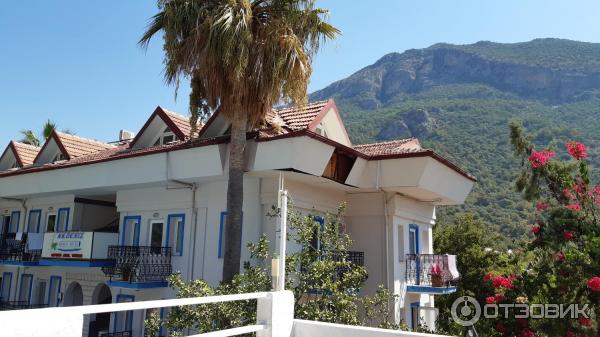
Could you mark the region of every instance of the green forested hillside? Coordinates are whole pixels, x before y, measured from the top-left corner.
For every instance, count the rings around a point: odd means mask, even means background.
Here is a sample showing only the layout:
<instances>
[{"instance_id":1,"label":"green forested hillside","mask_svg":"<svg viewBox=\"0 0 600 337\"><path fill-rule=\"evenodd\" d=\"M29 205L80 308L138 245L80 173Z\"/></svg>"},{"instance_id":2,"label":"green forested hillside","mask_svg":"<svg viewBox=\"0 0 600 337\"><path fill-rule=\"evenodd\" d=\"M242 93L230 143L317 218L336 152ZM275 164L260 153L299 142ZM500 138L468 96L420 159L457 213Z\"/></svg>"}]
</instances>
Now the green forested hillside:
<instances>
[{"instance_id":1,"label":"green forested hillside","mask_svg":"<svg viewBox=\"0 0 600 337\"><path fill-rule=\"evenodd\" d=\"M600 97L595 94L600 91L600 66L600 45L564 40L546 39L518 44L501 44L482 42L467 46L436 45L422 50L412 50L402 54L391 54L347 78L313 94L314 99L334 97L346 122L352 140L355 144L405 137L416 136L427 146L464 167L480 179L464 206L446 207L440 210L440 218L466 211L472 212L510 240L526 235L529 227L525 225L533 205L524 202L514 190L513 183L519 164L513 156L510 146L507 125L511 119L521 120L527 128L535 133L535 141L539 144L555 143L560 155L565 155L564 142L571 139L583 141L590 146L592 159L599 163L597 154L600 142Z\"/></svg>"}]
</instances>

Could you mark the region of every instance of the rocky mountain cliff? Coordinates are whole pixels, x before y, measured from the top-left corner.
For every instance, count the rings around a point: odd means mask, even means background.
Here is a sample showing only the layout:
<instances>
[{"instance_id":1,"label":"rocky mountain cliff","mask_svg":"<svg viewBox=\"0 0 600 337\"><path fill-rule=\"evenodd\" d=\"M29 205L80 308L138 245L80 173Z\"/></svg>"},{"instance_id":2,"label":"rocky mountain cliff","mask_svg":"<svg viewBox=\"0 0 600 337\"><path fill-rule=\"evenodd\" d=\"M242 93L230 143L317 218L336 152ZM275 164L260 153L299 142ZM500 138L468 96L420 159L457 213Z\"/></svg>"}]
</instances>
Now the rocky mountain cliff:
<instances>
[{"instance_id":1,"label":"rocky mountain cliff","mask_svg":"<svg viewBox=\"0 0 600 337\"><path fill-rule=\"evenodd\" d=\"M509 44L481 42L470 45L435 44L429 48L389 54L352 75L312 94L311 99L335 98L346 121L353 142L358 143L414 136L444 155L463 165L479 177L480 181L465 206L442 209L442 216L464 211L474 212L508 237L514 238L523 235L530 208L512 189L512 181L518 167L509 145L507 123L512 119L519 119L534 133L536 141L541 145L554 141L564 141L575 138L584 141L593 147L600 144L598 133L600 110L600 44L557 39L537 39L529 42Z\"/></svg>"}]
</instances>

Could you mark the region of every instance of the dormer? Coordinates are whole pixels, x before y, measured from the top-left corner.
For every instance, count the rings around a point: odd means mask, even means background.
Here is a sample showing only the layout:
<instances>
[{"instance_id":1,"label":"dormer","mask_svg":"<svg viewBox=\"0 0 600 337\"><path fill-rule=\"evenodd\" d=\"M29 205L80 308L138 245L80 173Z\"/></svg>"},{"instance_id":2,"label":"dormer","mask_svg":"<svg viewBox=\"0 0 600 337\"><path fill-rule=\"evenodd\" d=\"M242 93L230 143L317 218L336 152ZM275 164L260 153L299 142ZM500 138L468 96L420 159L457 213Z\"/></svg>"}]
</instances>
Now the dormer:
<instances>
[{"instance_id":1,"label":"dormer","mask_svg":"<svg viewBox=\"0 0 600 337\"><path fill-rule=\"evenodd\" d=\"M14 141L11 141L5 150L0 158L0 171L3 171L12 169L21 168L27 166L32 165L35 158L39 152L41 148L34 146Z\"/></svg>"},{"instance_id":2,"label":"dormer","mask_svg":"<svg viewBox=\"0 0 600 337\"><path fill-rule=\"evenodd\" d=\"M341 144L348 146L352 146L346 130L340 115L338 111L334 100L330 99L320 110L318 113L308 126L308 129L322 136L333 140Z\"/></svg>"},{"instance_id":3,"label":"dormer","mask_svg":"<svg viewBox=\"0 0 600 337\"><path fill-rule=\"evenodd\" d=\"M159 106L155 110L131 143L131 148L136 149L169 144L176 141L184 141L190 137L191 127L188 118L171 111L164 109Z\"/></svg>"},{"instance_id":4,"label":"dormer","mask_svg":"<svg viewBox=\"0 0 600 337\"><path fill-rule=\"evenodd\" d=\"M347 146L351 146L351 142L333 99L326 101L315 102L309 103L302 107L298 107L294 106L270 111L266 116L265 120L270 127L278 133L287 132L293 132L303 130L308 130ZM199 138L204 139L216 137L225 135L229 129L230 124L217 109L200 132Z\"/></svg>"},{"instance_id":5,"label":"dormer","mask_svg":"<svg viewBox=\"0 0 600 337\"><path fill-rule=\"evenodd\" d=\"M105 143L90 139L88 139L65 133L54 131L48 139L38 154L34 161L34 165L41 165L69 160L91 154L101 151L115 148L115 146L110 144Z\"/></svg>"}]
</instances>

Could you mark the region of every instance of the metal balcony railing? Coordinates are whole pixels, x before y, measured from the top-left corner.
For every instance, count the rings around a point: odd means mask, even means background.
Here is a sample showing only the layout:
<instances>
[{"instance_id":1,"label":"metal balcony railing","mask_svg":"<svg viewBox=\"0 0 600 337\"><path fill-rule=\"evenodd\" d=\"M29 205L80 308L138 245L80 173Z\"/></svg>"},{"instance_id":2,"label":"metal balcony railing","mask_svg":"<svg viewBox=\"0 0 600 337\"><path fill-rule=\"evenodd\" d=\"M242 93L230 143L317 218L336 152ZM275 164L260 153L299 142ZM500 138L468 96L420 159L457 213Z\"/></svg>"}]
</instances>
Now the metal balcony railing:
<instances>
[{"instance_id":1,"label":"metal balcony railing","mask_svg":"<svg viewBox=\"0 0 600 337\"><path fill-rule=\"evenodd\" d=\"M132 246L109 246L108 251L108 259L115 262L112 266L102 268L104 274L110 277L111 281L115 279L132 283L143 282L156 282L165 281L166 277L172 274L171 255L171 247Z\"/></svg>"},{"instance_id":2,"label":"metal balcony railing","mask_svg":"<svg viewBox=\"0 0 600 337\"><path fill-rule=\"evenodd\" d=\"M16 239L16 233L8 233L0 236L0 260L16 261L25 262L35 262L40 260L42 249L31 250L27 249L27 233L23 233L20 240Z\"/></svg>"},{"instance_id":3,"label":"metal balcony railing","mask_svg":"<svg viewBox=\"0 0 600 337\"><path fill-rule=\"evenodd\" d=\"M442 287L449 286L450 282L459 278L459 274L457 270L455 256L449 255L419 254L406 254L406 281L407 285L415 285L437 287Z\"/></svg>"},{"instance_id":4,"label":"metal balcony railing","mask_svg":"<svg viewBox=\"0 0 600 337\"><path fill-rule=\"evenodd\" d=\"M46 304L31 304L27 301L0 301L0 311L13 310L34 309L41 308L45 308L49 306Z\"/></svg>"}]
</instances>

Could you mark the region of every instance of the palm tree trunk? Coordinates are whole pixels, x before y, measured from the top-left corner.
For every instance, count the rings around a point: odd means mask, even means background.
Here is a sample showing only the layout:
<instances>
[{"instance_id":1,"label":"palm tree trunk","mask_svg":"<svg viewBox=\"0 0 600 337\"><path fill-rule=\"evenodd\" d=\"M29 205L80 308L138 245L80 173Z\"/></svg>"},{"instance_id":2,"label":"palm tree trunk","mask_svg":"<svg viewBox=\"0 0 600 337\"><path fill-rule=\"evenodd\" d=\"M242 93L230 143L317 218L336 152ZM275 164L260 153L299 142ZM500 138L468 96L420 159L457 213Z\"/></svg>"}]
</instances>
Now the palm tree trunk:
<instances>
[{"instance_id":1,"label":"palm tree trunk","mask_svg":"<svg viewBox=\"0 0 600 337\"><path fill-rule=\"evenodd\" d=\"M236 111L232 121L229 158L229 175L227 195L227 215L225 223L225 250L222 280L227 283L231 282L234 276L240 272L242 228L243 192L244 160L244 151L246 142L247 120L247 115L241 111Z\"/></svg>"}]
</instances>

